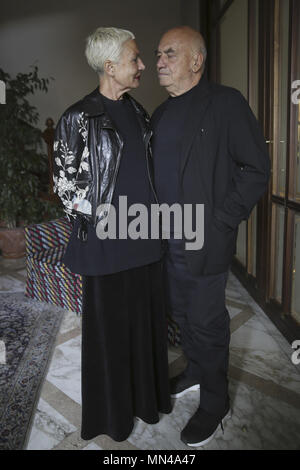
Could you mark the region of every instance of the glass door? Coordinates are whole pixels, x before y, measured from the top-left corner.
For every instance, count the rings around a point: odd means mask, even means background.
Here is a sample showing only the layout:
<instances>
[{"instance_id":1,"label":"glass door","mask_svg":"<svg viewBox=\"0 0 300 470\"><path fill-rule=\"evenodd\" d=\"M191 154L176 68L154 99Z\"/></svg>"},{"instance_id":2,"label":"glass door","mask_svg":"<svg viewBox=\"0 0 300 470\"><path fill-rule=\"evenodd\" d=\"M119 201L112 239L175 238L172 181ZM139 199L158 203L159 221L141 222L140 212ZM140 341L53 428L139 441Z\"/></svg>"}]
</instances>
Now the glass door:
<instances>
[{"instance_id":1,"label":"glass door","mask_svg":"<svg viewBox=\"0 0 300 470\"><path fill-rule=\"evenodd\" d=\"M269 190L254 209L248 221L241 224L239 229L236 259L232 266L280 329L280 321L284 330L287 325L300 325L300 58L300 0L294 0L210 0L210 9L209 40L212 57L209 70L211 80L239 89L246 98L260 123L268 145L272 168Z\"/></svg>"}]
</instances>

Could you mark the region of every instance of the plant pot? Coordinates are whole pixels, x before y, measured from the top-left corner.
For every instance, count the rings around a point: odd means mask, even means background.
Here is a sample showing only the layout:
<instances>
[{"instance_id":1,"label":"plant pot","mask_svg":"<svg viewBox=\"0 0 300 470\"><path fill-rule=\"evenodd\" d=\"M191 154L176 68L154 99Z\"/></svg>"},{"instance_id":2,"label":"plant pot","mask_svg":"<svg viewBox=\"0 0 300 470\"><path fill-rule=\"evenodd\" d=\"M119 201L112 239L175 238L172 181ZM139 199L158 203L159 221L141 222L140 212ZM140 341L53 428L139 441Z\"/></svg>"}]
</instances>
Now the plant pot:
<instances>
[{"instance_id":1,"label":"plant pot","mask_svg":"<svg viewBox=\"0 0 300 470\"><path fill-rule=\"evenodd\" d=\"M0 219L0 228L6 228L7 226L5 221Z\"/></svg>"},{"instance_id":2,"label":"plant pot","mask_svg":"<svg viewBox=\"0 0 300 470\"><path fill-rule=\"evenodd\" d=\"M14 259L20 258L25 256L26 251L25 246L25 232L23 227L19 227L14 229L0 228L0 249L2 250L2 254L3 258Z\"/></svg>"}]
</instances>

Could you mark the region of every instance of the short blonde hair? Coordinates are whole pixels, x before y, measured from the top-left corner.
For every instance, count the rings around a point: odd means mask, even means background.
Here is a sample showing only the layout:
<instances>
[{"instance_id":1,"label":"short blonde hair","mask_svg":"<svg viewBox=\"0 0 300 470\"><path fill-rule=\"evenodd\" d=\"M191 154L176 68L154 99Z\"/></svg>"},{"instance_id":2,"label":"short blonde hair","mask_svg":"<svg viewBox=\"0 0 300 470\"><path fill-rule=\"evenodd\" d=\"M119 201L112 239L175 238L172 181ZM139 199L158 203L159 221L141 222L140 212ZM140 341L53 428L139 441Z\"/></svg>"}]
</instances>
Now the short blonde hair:
<instances>
[{"instance_id":1,"label":"short blonde hair","mask_svg":"<svg viewBox=\"0 0 300 470\"><path fill-rule=\"evenodd\" d=\"M88 63L100 76L104 71L104 64L106 60L110 60L117 63L121 55L123 43L131 39L136 39L132 32L126 30L113 27L98 27L87 39L85 53Z\"/></svg>"}]
</instances>

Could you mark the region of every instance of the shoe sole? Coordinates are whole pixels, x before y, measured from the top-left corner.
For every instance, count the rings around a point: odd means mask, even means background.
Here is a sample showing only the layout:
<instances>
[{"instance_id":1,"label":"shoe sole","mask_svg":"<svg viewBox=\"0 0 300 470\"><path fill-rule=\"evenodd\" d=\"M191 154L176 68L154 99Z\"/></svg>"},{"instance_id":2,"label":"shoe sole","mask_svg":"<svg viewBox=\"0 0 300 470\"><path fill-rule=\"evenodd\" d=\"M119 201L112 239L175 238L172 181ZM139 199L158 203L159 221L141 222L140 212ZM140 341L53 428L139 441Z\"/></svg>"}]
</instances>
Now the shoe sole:
<instances>
[{"instance_id":1,"label":"shoe sole","mask_svg":"<svg viewBox=\"0 0 300 470\"><path fill-rule=\"evenodd\" d=\"M184 443L190 447L200 447L205 445L211 441L214 437L218 430L219 426L229 419L230 419L232 415L231 410L228 411L228 412L217 427L213 434L206 439L197 443Z\"/></svg>"},{"instance_id":2,"label":"shoe sole","mask_svg":"<svg viewBox=\"0 0 300 470\"><path fill-rule=\"evenodd\" d=\"M200 385L198 384L196 384L186 389L181 392L175 394L171 394L171 398L178 398L183 396L187 393L191 391L196 391L200 389Z\"/></svg>"}]
</instances>

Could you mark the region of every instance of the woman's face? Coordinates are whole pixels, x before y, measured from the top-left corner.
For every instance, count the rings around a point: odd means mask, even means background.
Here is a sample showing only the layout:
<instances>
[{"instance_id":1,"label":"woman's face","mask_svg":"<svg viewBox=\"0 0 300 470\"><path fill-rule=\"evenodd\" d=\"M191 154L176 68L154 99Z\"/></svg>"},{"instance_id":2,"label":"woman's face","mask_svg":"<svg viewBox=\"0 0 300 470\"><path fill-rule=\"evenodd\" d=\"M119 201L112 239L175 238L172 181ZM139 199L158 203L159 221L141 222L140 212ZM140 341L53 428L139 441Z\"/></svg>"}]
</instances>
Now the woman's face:
<instances>
[{"instance_id":1,"label":"woman's face","mask_svg":"<svg viewBox=\"0 0 300 470\"><path fill-rule=\"evenodd\" d=\"M120 59L118 63L114 64L114 79L116 83L121 89L126 90L136 88L139 86L141 74L145 67L139 55L139 51L135 40L129 40L124 43L123 48Z\"/></svg>"}]
</instances>

